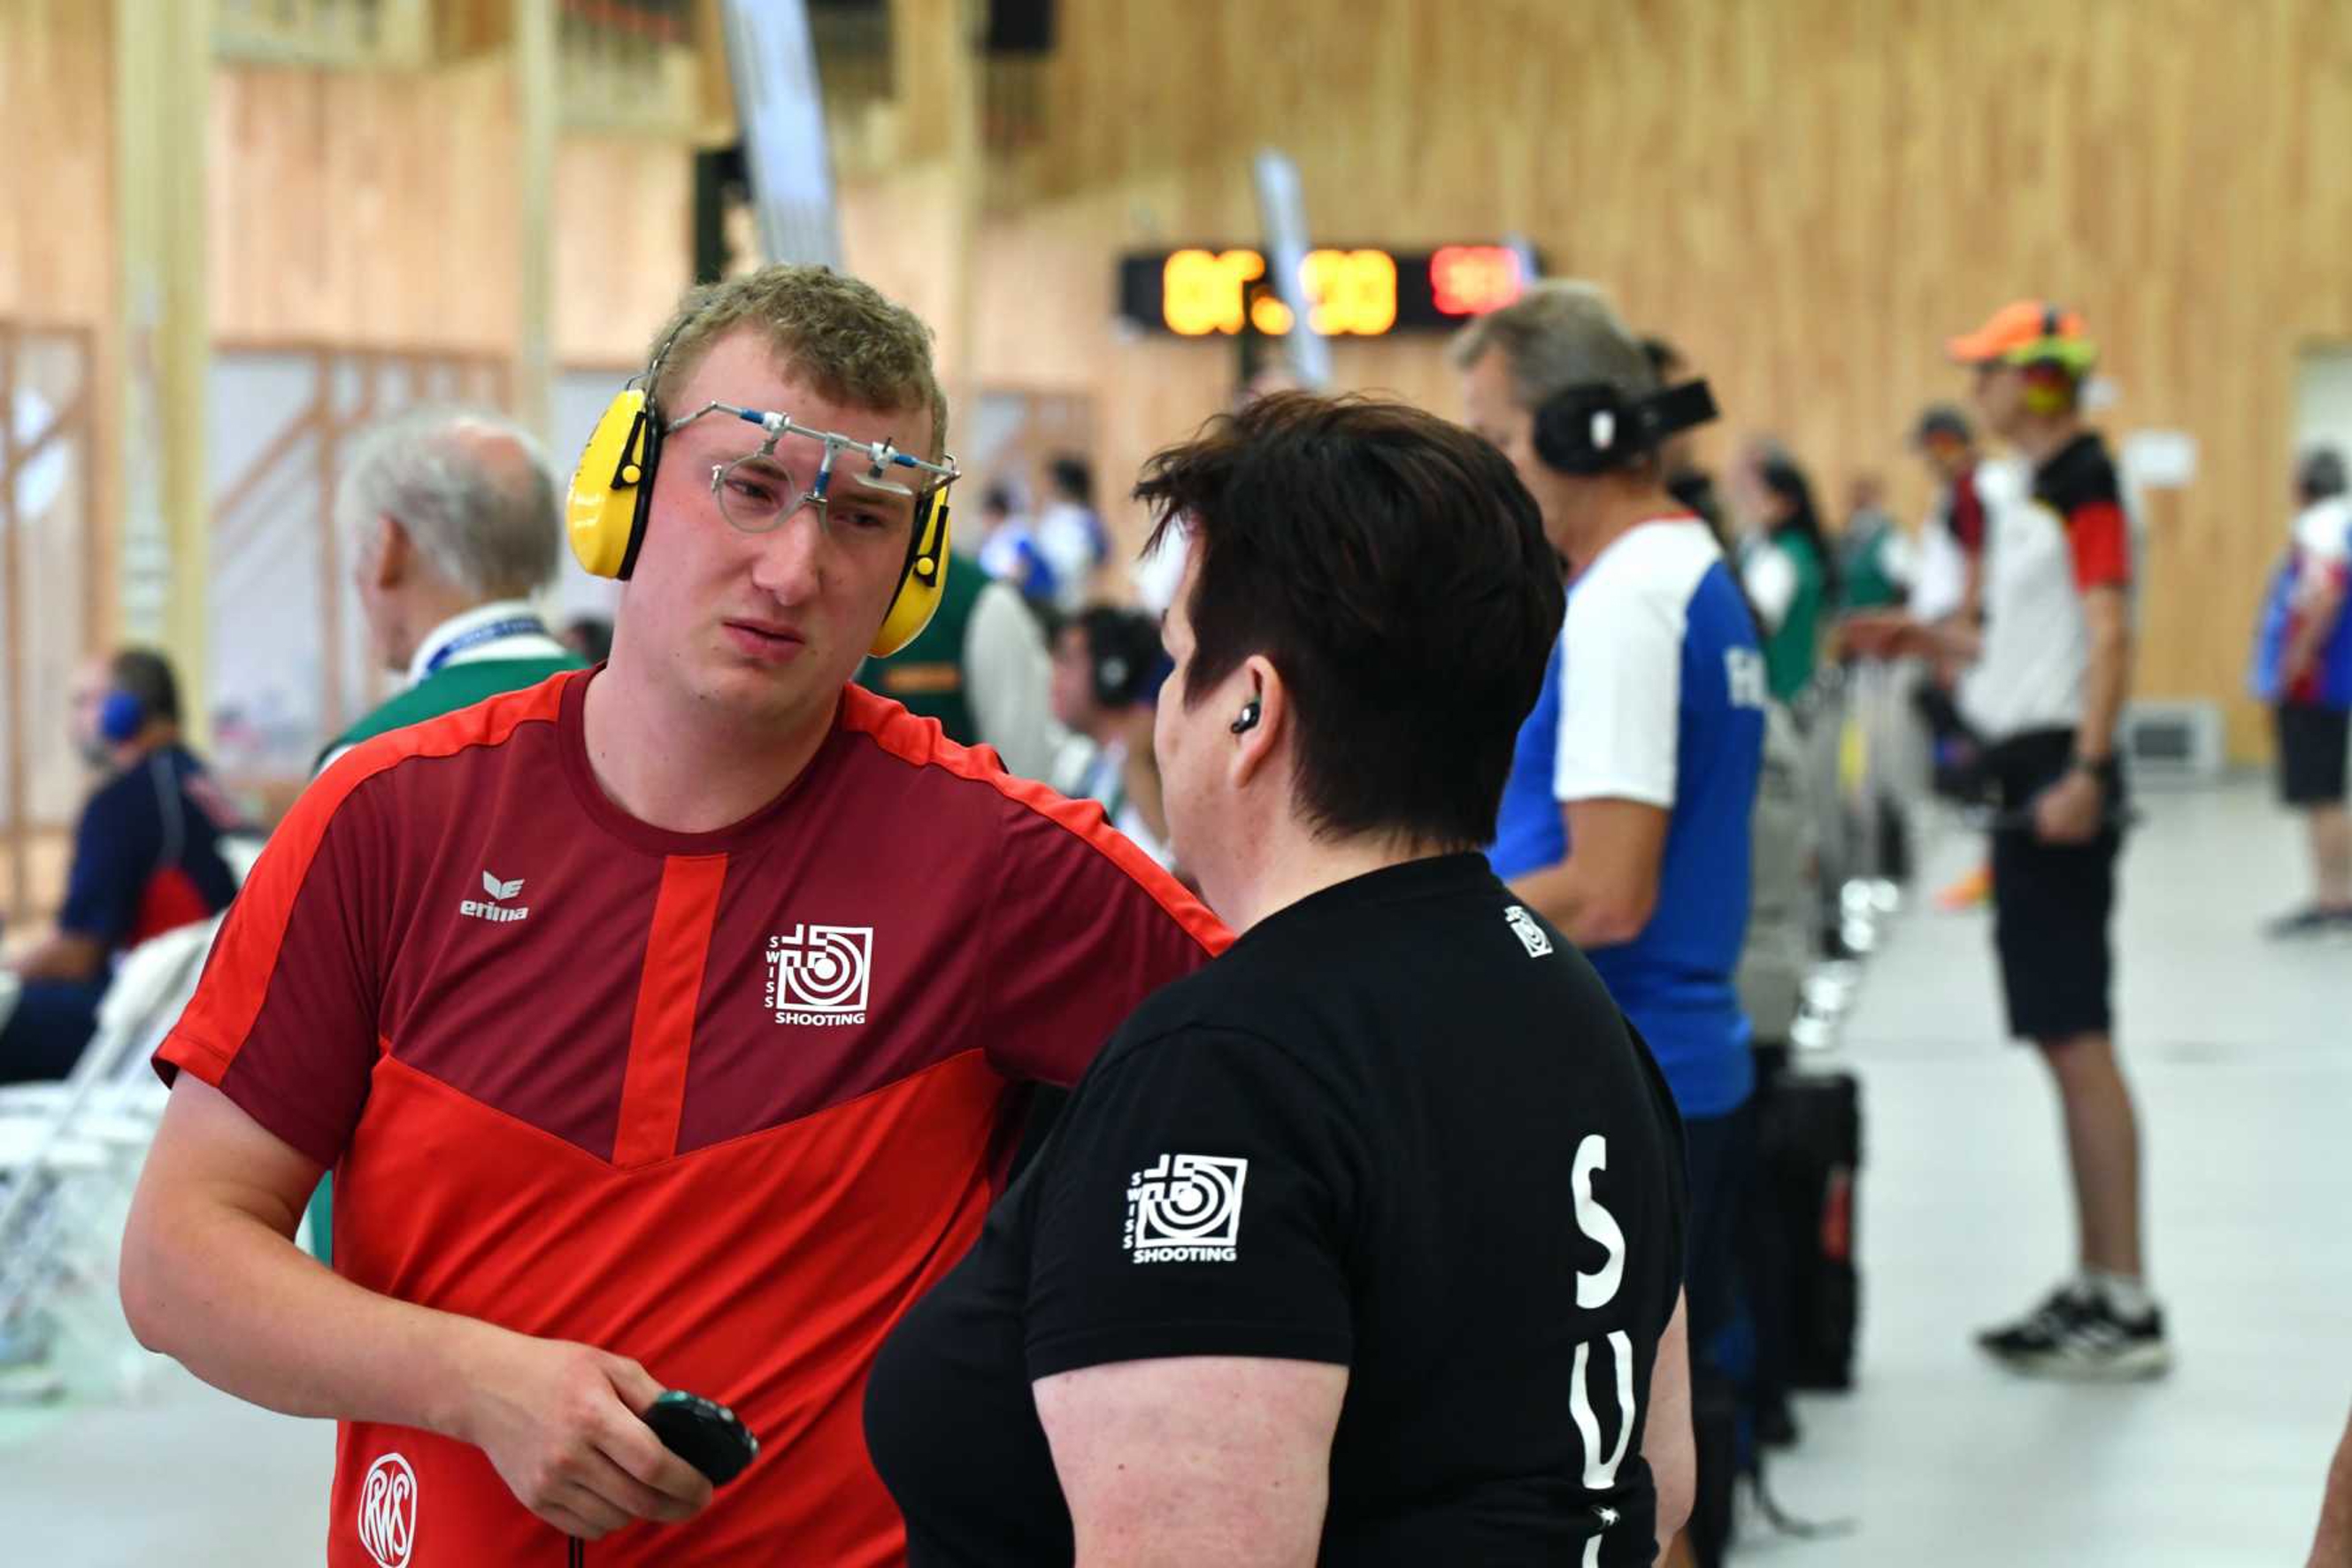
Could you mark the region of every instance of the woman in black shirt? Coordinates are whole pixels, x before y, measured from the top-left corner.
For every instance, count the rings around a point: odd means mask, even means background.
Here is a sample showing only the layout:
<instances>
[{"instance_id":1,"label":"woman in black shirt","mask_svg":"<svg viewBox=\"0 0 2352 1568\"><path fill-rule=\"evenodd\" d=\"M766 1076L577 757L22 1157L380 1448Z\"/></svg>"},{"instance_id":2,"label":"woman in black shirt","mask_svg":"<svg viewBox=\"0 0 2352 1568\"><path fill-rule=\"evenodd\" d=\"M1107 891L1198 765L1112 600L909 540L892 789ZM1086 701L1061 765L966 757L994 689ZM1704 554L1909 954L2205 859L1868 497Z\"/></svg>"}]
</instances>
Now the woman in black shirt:
<instances>
[{"instance_id":1,"label":"woman in black shirt","mask_svg":"<svg viewBox=\"0 0 2352 1568\"><path fill-rule=\"evenodd\" d=\"M1517 730L1539 688L1563 599L1533 501L1499 453L1450 425L1402 406L1289 395L1264 399L1155 459L1139 493L1189 536L1156 737L1178 850L1241 939L1223 959L1150 998L1103 1050L1037 1161L997 1206L971 1255L904 1320L883 1351L867 1395L868 1444L908 1523L911 1564L1647 1563L1685 1508L1688 1435L1678 1303L1684 1205L1678 1124L1657 1071L1582 958L1496 881L1482 858Z\"/></svg>"}]
</instances>

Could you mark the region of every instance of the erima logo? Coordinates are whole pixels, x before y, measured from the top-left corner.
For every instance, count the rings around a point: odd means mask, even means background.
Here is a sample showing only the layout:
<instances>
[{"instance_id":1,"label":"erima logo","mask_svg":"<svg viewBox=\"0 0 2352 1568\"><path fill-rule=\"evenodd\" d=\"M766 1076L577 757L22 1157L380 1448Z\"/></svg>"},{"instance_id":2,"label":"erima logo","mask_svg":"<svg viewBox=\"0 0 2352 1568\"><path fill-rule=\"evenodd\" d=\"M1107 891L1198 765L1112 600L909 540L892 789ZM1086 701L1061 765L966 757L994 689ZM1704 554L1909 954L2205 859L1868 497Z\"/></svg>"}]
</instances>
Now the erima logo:
<instances>
[{"instance_id":1,"label":"erima logo","mask_svg":"<svg viewBox=\"0 0 2352 1568\"><path fill-rule=\"evenodd\" d=\"M1136 1264L1168 1262L1232 1262L1237 1259L1238 1229L1248 1162L1245 1158L1164 1153L1153 1165L1130 1176L1123 1244Z\"/></svg>"},{"instance_id":2,"label":"erima logo","mask_svg":"<svg viewBox=\"0 0 2352 1568\"><path fill-rule=\"evenodd\" d=\"M363 1479L356 1525L362 1544L380 1568L406 1568L411 1557L415 1531L418 1500L416 1478L404 1457L394 1452L377 1458Z\"/></svg>"},{"instance_id":3,"label":"erima logo","mask_svg":"<svg viewBox=\"0 0 2352 1568\"><path fill-rule=\"evenodd\" d=\"M1554 950L1547 934L1528 910L1518 905L1511 905L1504 912L1506 921L1522 943L1530 957L1538 958L1551 954Z\"/></svg>"},{"instance_id":4,"label":"erima logo","mask_svg":"<svg viewBox=\"0 0 2352 1568\"><path fill-rule=\"evenodd\" d=\"M520 921L529 916L529 908L505 908L500 901L519 896L524 884L522 879L502 881L486 870L482 875L482 885L488 900L467 900L461 902L461 914L495 922Z\"/></svg>"}]
</instances>

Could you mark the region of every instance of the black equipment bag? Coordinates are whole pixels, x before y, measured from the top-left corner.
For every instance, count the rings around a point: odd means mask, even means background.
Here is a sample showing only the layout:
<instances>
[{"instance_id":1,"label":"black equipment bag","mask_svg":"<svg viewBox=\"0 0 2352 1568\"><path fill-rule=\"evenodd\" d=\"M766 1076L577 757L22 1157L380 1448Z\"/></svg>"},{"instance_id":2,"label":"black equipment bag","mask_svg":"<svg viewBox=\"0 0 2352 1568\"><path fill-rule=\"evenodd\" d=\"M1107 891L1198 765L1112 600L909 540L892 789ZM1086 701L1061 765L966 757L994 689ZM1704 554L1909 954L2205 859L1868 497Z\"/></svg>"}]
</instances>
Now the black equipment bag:
<instances>
[{"instance_id":1,"label":"black equipment bag","mask_svg":"<svg viewBox=\"0 0 2352 1568\"><path fill-rule=\"evenodd\" d=\"M1753 1225L1758 1249L1751 1278L1759 1333L1759 1381L1766 1389L1843 1390L1852 1387L1859 1302L1855 1254L1857 1178L1862 1162L1859 1083L1851 1072L1771 1072L1759 1102L1759 1180Z\"/></svg>"}]
</instances>

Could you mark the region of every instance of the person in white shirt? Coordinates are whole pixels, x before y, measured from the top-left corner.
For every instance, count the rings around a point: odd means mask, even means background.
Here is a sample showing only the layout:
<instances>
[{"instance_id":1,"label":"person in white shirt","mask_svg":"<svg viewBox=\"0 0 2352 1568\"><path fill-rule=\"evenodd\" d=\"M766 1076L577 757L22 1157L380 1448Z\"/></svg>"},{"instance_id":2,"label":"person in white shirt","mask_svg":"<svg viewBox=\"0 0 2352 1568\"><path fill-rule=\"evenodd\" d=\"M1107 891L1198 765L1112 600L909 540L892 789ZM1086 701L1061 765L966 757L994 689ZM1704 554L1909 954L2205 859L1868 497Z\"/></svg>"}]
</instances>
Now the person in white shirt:
<instances>
[{"instance_id":1,"label":"person in white shirt","mask_svg":"<svg viewBox=\"0 0 2352 1568\"><path fill-rule=\"evenodd\" d=\"M1050 569L1055 603L1064 612L1074 613L1092 599L1095 575L1109 555L1109 542L1105 527L1093 504L1091 471L1083 458L1066 454L1054 459L1048 466L1050 499L1034 523L1034 544Z\"/></svg>"}]
</instances>

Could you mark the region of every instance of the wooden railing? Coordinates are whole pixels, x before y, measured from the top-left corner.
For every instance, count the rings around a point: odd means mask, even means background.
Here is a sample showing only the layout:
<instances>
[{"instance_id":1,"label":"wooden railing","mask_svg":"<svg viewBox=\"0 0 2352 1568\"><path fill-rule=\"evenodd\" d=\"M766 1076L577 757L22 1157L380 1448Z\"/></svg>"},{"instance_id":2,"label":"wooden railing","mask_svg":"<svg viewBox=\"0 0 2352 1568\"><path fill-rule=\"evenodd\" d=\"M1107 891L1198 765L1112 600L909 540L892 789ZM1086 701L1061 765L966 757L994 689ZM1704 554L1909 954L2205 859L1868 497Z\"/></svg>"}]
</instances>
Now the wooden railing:
<instances>
[{"instance_id":1,"label":"wooden railing","mask_svg":"<svg viewBox=\"0 0 2352 1568\"><path fill-rule=\"evenodd\" d=\"M0 320L0 893L12 918L23 919L37 902L35 867L37 847L52 847L70 826L82 777L69 742L69 698L76 670L96 649L101 631L102 550L94 497L94 348L88 329Z\"/></svg>"}]
</instances>

